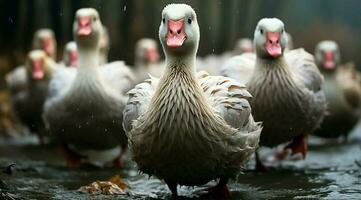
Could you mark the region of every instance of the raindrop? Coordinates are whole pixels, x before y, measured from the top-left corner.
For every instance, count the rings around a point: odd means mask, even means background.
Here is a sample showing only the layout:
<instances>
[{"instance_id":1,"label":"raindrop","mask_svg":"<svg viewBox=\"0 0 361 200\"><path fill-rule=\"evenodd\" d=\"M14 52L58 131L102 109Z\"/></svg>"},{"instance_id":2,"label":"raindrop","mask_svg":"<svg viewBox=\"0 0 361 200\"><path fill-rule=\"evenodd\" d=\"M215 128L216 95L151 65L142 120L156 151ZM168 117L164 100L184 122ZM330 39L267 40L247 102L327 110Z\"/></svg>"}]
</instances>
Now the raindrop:
<instances>
[{"instance_id":1,"label":"raindrop","mask_svg":"<svg viewBox=\"0 0 361 200\"><path fill-rule=\"evenodd\" d=\"M125 12L126 12L127 7L125 5L123 8L124 13Z\"/></svg>"},{"instance_id":2,"label":"raindrop","mask_svg":"<svg viewBox=\"0 0 361 200\"><path fill-rule=\"evenodd\" d=\"M213 53L215 53L215 49L213 47L212 52Z\"/></svg>"},{"instance_id":3,"label":"raindrop","mask_svg":"<svg viewBox=\"0 0 361 200\"><path fill-rule=\"evenodd\" d=\"M106 127L105 130L106 133L108 131Z\"/></svg>"},{"instance_id":4,"label":"raindrop","mask_svg":"<svg viewBox=\"0 0 361 200\"><path fill-rule=\"evenodd\" d=\"M11 23L14 23L12 18L10 17L8 17L8 21Z\"/></svg>"}]
</instances>

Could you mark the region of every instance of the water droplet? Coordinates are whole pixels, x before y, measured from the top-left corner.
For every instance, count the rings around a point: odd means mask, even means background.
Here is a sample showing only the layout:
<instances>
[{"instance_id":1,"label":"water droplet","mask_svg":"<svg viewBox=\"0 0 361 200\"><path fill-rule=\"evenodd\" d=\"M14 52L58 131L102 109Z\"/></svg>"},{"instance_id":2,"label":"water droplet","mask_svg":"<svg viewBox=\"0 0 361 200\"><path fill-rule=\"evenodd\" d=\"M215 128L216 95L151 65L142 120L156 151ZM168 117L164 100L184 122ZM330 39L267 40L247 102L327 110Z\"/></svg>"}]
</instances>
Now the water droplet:
<instances>
[{"instance_id":1,"label":"water droplet","mask_svg":"<svg viewBox=\"0 0 361 200\"><path fill-rule=\"evenodd\" d=\"M11 23L14 23L12 18L10 17L8 17L8 21Z\"/></svg>"},{"instance_id":2,"label":"water droplet","mask_svg":"<svg viewBox=\"0 0 361 200\"><path fill-rule=\"evenodd\" d=\"M124 13L126 11L127 7L125 5L123 8Z\"/></svg>"}]
</instances>

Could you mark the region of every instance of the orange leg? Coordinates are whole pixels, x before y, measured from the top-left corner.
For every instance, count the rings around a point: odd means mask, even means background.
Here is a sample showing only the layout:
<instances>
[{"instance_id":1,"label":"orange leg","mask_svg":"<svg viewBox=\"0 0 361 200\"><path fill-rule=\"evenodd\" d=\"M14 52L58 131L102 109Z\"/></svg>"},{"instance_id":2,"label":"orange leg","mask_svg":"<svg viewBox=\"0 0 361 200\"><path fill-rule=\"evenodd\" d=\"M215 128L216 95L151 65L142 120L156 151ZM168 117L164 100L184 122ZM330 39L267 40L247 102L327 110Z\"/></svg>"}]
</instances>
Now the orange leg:
<instances>
[{"instance_id":1,"label":"orange leg","mask_svg":"<svg viewBox=\"0 0 361 200\"><path fill-rule=\"evenodd\" d=\"M121 149L122 149L120 154L119 155L114 161L114 163L113 161L115 167L122 168L123 168L125 164L124 163L124 155L126 154L127 150L127 145L122 145Z\"/></svg>"},{"instance_id":2,"label":"orange leg","mask_svg":"<svg viewBox=\"0 0 361 200\"><path fill-rule=\"evenodd\" d=\"M75 152L70 149L69 148L66 144L63 144L62 147L63 153L64 151L66 164L69 168L76 168L80 167L81 161L83 157L79 155Z\"/></svg>"},{"instance_id":3,"label":"orange leg","mask_svg":"<svg viewBox=\"0 0 361 200\"><path fill-rule=\"evenodd\" d=\"M283 151L277 155L277 158L280 160L284 159L287 155L287 149L290 149L291 151L291 155L294 155L298 153L301 153L303 159L307 158L306 157L307 152L307 148L308 144L307 143L308 139L308 135L306 134L302 134L293 139L293 141L285 147Z\"/></svg>"},{"instance_id":4,"label":"orange leg","mask_svg":"<svg viewBox=\"0 0 361 200\"><path fill-rule=\"evenodd\" d=\"M228 178L220 178L220 179L219 183L215 186L207 189L206 190L210 196L216 197L217 199L221 198L222 199L226 198L230 198L231 196L230 192L227 186L228 180Z\"/></svg>"}]
</instances>

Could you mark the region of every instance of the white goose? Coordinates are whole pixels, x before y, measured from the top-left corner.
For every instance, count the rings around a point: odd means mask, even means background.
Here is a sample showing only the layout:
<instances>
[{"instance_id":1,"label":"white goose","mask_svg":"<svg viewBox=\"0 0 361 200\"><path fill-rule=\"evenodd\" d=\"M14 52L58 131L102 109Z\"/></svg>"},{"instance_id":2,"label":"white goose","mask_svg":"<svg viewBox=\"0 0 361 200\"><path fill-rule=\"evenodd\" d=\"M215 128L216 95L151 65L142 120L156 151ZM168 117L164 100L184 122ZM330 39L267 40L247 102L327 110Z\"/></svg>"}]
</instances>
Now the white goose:
<instances>
[{"instance_id":1,"label":"white goose","mask_svg":"<svg viewBox=\"0 0 361 200\"><path fill-rule=\"evenodd\" d=\"M56 42L55 38L54 33L51 29L38 29L34 34L32 44L32 50L36 49L43 50L49 56L55 60L56 56ZM27 86L27 74L26 69L24 65L20 65L6 75L5 79L10 92L11 97L13 101L16 101L16 97L19 92L24 91Z\"/></svg>"},{"instance_id":2,"label":"white goose","mask_svg":"<svg viewBox=\"0 0 361 200\"><path fill-rule=\"evenodd\" d=\"M342 136L346 137L355 126L360 118L361 100L361 86L359 82L359 78L360 74L354 68L352 64L346 65L341 65L340 51L337 42L326 40L328 41L322 41L316 46L315 53L316 62L325 79L324 89L328 105L328 111L329 113L321 125L321 129L315 132L315 135L328 138L332 138Z\"/></svg>"},{"instance_id":3,"label":"white goose","mask_svg":"<svg viewBox=\"0 0 361 200\"><path fill-rule=\"evenodd\" d=\"M292 149L292 154L301 153L305 158L307 149L306 134L311 134L318 128L324 117L326 110L326 102L324 93L321 87L323 82L323 78L313 60L313 56L301 49L292 50L284 52L287 44L287 38L282 21L276 18L264 18L258 22L254 35L254 43L256 55L246 54L232 58L234 60L228 61L234 65L229 65L222 69L222 74L226 76L233 77L237 80L241 81L245 80L250 92L254 97L251 101L254 116L256 120L263 121L264 127L262 132L260 145L271 147L293 140L291 144L286 147Z\"/></svg>"},{"instance_id":4,"label":"white goose","mask_svg":"<svg viewBox=\"0 0 361 200\"><path fill-rule=\"evenodd\" d=\"M56 60L57 46L54 32L50 29L43 28L36 31L33 38L33 45L32 43L33 49L39 49L44 50L47 54L49 56L55 60Z\"/></svg>"},{"instance_id":5,"label":"white goose","mask_svg":"<svg viewBox=\"0 0 361 200\"><path fill-rule=\"evenodd\" d=\"M135 51L135 72L137 76L138 81L136 82L141 82L148 78L149 74L153 76L160 77L164 69L164 66L160 64L159 60L160 58L157 43L154 39L148 38L144 38L139 40L136 44Z\"/></svg>"},{"instance_id":6,"label":"white goose","mask_svg":"<svg viewBox=\"0 0 361 200\"><path fill-rule=\"evenodd\" d=\"M49 82L52 76L53 72L56 68L56 64L44 51L40 50L33 50L29 52L27 60L25 64L26 76L26 87L22 90L17 93L12 99L14 107L15 112L19 118L29 129L31 133L37 134L39 138L40 144L44 144L45 129L44 124L42 118L43 106L45 99L47 95Z\"/></svg>"},{"instance_id":7,"label":"white goose","mask_svg":"<svg viewBox=\"0 0 361 200\"><path fill-rule=\"evenodd\" d=\"M197 186L219 178L221 182L211 190L217 194L228 195L227 180L236 176L240 171L242 166L255 151L258 145L261 129L260 125L253 120L248 99L252 97L247 91L244 86L231 79L219 76L210 76L205 73L196 74L196 68L195 64L200 34L195 11L190 6L183 4L170 4L163 9L162 20L159 30L159 36L166 58L166 67L161 79L152 78L138 85L129 92L130 96L124 112L124 127L129 138L129 145L132 157L136 162L141 171L165 180L173 195L177 197L177 185Z\"/></svg>"},{"instance_id":8,"label":"white goose","mask_svg":"<svg viewBox=\"0 0 361 200\"><path fill-rule=\"evenodd\" d=\"M49 96L44 107L44 119L50 131L58 136L66 152L66 161L69 166L77 166L81 160L83 161L98 165L103 165L115 160L121 165L121 155L125 151L127 144L127 139L122 128L122 111L125 105L126 99L125 94L132 83L134 77L129 69L121 62L112 63L103 67L99 67L99 41L102 28L98 13L95 9L89 8L77 10L74 23L74 37L77 44L79 56L78 64L78 68L62 68L55 74L50 84Z\"/></svg>"},{"instance_id":9,"label":"white goose","mask_svg":"<svg viewBox=\"0 0 361 200\"><path fill-rule=\"evenodd\" d=\"M66 67L77 67L78 63L78 53L76 43L73 41L69 42L65 45L63 56L63 61L59 64Z\"/></svg>"}]
</instances>

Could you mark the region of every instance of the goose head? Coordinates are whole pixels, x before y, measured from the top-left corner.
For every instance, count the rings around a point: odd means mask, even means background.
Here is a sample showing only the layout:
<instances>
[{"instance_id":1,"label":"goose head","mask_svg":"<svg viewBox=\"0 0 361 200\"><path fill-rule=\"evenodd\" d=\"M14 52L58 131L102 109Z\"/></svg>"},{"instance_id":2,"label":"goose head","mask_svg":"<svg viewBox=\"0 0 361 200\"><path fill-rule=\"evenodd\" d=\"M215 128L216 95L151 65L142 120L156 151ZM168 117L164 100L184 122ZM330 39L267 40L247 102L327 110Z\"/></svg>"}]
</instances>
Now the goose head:
<instances>
[{"instance_id":1,"label":"goose head","mask_svg":"<svg viewBox=\"0 0 361 200\"><path fill-rule=\"evenodd\" d=\"M287 44L287 36L285 32L284 25L282 21L276 18L262 18L258 23L254 33L254 44L256 53L258 57L265 58L274 59L278 58L283 55L283 53Z\"/></svg>"},{"instance_id":2,"label":"goose head","mask_svg":"<svg viewBox=\"0 0 361 200\"><path fill-rule=\"evenodd\" d=\"M166 56L177 55L177 56L194 55L194 57L198 48L199 38L200 38L199 27L197 21L197 17L195 11L189 5L183 4L169 4L163 9L162 16L162 20L159 29L159 38L165 52Z\"/></svg>"},{"instance_id":3,"label":"goose head","mask_svg":"<svg viewBox=\"0 0 361 200\"><path fill-rule=\"evenodd\" d=\"M250 53L253 52L253 43L251 39L249 38L242 38L238 40L234 48L234 51L238 54L246 53Z\"/></svg>"},{"instance_id":4,"label":"goose head","mask_svg":"<svg viewBox=\"0 0 361 200\"><path fill-rule=\"evenodd\" d=\"M33 42L33 48L36 49L40 49L46 52L47 55L51 57L55 56L56 44L55 36L53 31L49 29L39 29L39 30L35 32Z\"/></svg>"},{"instance_id":5,"label":"goose head","mask_svg":"<svg viewBox=\"0 0 361 200\"><path fill-rule=\"evenodd\" d=\"M156 41L153 39L147 38L143 38L137 42L135 50L136 59L138 62L145 63L156 63L158 62L160 57L158 51L158 47Z\"/></svg>"},{"instance_id":6,"label":"goose head","mask_svg":"<svg viewBox=\"0 0 361 200\"><path fill-rule=\"evenodd\" d=\"M98 48L101 35L103 30L99 15L97 11L95 9L91 8L81 8L83 9L79 9L76 13L74 22L73 27L73 34L78 47L78 48L82 47L89 48L94 47Z\"/></svg>"},{"instance_id":7,"label":"goose head","mask_svg":"<svg viewBox=\"0 0 361 200\"><path fill-rule=\"evenodd\" d=\"M321 70L332 71L335 69L340 62L340 53L338 45L335 41L326 40L318 43L315 49L315 59L317 64L320 68Z\"/></svg>"},{"instance_id":8,"label":"goose head","mask_svg":"<svg viewBox=\"0 0 361 200\"><path fill-rule=\"evenodd\" d=\"M29 52L26 64L26 68L30 79L36 81L40 81L45 79L49 73L49 69L50 61L45 51L41 50L33 50Z\"/></svg>"},{"instance_id":9,"label":"goose head","mask_svg":"<svg viewBox=\"0 0 361 200\"><path fill-rule=\"evenodd\" d=\"M73 41L71 41L66 44L64 52L63 59L65 66L75 67L77 66L78 58L78 53L76 43Z\"/></svg>"}]
</instances>

